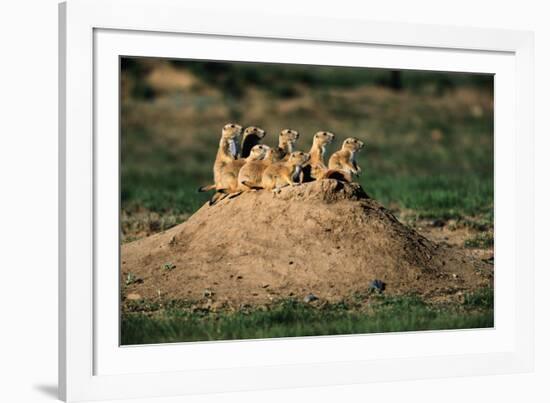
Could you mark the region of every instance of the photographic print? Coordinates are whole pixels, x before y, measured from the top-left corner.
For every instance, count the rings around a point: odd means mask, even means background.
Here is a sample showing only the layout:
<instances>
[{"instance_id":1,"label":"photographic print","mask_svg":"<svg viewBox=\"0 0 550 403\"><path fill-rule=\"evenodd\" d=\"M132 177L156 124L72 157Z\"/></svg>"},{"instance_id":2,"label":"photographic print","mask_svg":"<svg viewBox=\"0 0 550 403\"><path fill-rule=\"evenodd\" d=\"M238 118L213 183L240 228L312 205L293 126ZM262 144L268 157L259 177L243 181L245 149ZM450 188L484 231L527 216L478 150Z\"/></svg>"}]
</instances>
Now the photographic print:
<instances>
[{"instance_id":1,"label":"photographic print","mask_svg":"<svg viewBox=\"0 0 550 403\"><path fill-rule=\"evenodd\" d=\"M493 75L483 74L378 69L374 68L120 57L120 339L122 345L435 330L493 328L493 180L494 172Z\"/></svg>"}]
</instances>

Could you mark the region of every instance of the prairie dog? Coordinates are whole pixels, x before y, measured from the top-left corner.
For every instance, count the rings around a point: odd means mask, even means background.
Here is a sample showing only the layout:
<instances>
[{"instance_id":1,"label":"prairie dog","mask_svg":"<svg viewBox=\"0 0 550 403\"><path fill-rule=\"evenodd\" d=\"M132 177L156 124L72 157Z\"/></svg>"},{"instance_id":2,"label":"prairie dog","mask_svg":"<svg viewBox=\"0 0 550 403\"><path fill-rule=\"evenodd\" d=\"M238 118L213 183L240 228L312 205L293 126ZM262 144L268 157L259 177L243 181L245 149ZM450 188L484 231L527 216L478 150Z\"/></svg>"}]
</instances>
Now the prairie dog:
<instances>
[{"instance_id":1,"label":"prairie dog","mask_svg":"<svg viewBox=\"0 0 550 403\"><path fill-rule=\"evenodd\" d=\"M285 158L294 151L294 145L299 137L299 132L295 130L289 129L284 129L279 133L278 147L274 151L274 159L277 161L283 160Z\"/></svg>"},{"instance_id":2,"label":"prairie dog","mask_svg":"<svg viewBox=\"0 0 550 403\"><path fill-rule=\"evenodd\" d=\"M247 191L261 186L262 175L265 169L271 164L272 160L273 149L265 145L256 145L251 150L250 154L245 163L240 170L238 176L238 191Z\"/></svg>"},{"instance_id":3,"label":"prairie dog","mask_svg":"<svg viewBox=\"0 0 550 403\"><path fill-rule=\"evenodd\" d=\"M301 168L309 161L310 157L308 153L301 152L297 151L290 154L287 160L275 162L266 168L262 176L261 188L268 190L272 190L274 193L278 193L282 187L289 186L296 186L295 180L301 172Z\"/></svg>"},{"instance_id":4,"label":"prairie dog","mask_svg":"<svg viewBox=\"0 0 550 403\"><path fill-rule=\"evenodd\" d=\"M310 181L317 179L321 179L323 175L328 169L325 163L324 157L326 153L326 146L334 140L334 134L326 131L318 131L313 137L313 143L309 153L310 155L310 162L303 167L303 180Z\"/></svg>"},{"instance_id":5,"label":"prairie dog","mask_svg":"<svg viewBox=\"0 0 550 403\"><path fill-rule=\"evenodd\" d=\"M242 158L246 158L250 155L251 149L255 146L259 144L260 140L264 138L266 134L265 130L254 126L250 126L245 129L243 133L241 146L240 157Z\"/></svg>"},{"instance_id":6,"label":"prairie dog","mask_svg":"<svg viewBox=\"0 0 550 403\"><path fill-rule=\"evenodd\" d=\"M198 192L202 192L217 189L220 184L221 177L221 173L225 166L226 166L236 159L238 154L238 141L242 131L242 126L232 123L228 123L223 127L218 149L213 167L214 184L200 187Z\"/></svg>"},{"instance_id":7,"label":"prairie dog","mask_svg":"<svg viewBox=\"0 0 550 403\"><path fill-rule=\"evenodd\" d=\"M363 142L353 137L349 137L343 143L341 149L333 154L332 155L329 160L329 169L341 171L348 174L358 175L362 172L356 161L356 154L363 148L364 144Z\"/></svg>"}]
</instances>

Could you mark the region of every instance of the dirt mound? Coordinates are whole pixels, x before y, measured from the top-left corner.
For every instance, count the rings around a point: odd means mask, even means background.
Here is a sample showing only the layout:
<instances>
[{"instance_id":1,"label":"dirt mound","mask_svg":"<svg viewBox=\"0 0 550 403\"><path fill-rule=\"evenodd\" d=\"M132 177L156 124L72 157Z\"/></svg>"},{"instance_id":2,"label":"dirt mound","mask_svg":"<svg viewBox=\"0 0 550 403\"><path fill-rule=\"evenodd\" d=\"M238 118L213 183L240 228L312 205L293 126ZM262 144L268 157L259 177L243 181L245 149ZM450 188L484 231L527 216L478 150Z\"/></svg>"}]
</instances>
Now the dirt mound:
<instances>
[{"instance_id":1,"label":"dirt mound","mask_svg":"<svg viewBox=\"0 0 550 403\"><path fill-rule=\"evenodd\" d=\"M232 199L226 199L213 206L205 205L185 222L169 230L122 246L121 255L121 281L125 288L124 294L150 299L182 299L215 305L238 306L245 304L263 304L289 297L303 298L309 294L331 302L367 293L374 279L386 283L386 294L417 293L430 300L458 299L464 292L492 284L492 265L464 256L459 250L432 242L398 221L388 210L366 194L360 186L328 179L283 189L279 195L264 191L246 193Z\"/></svg>"}]
</instances>

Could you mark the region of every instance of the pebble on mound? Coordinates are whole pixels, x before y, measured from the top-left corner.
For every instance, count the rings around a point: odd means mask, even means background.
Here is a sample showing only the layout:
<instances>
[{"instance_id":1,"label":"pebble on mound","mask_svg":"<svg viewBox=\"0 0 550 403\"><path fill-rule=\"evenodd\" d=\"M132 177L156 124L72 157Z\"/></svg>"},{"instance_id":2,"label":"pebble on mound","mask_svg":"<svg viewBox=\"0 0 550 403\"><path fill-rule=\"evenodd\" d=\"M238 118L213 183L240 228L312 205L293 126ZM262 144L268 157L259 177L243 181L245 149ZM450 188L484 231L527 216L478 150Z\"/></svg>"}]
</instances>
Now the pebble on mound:
<instances>
[{"instance_id":1,"label":"pebble on mound","mask_svg":"<svg viewBox=\"0 0 550 403\"><path fill-rule=\"evenodd\" d=\"M327 179L286 188L278 194L266 191L248 192L232 199L227 198L212 206L206 204L185 222L170 230L121 246L121 280L124 285L129 273L137 280L127 286L125 293L148 299L180 299L195 301L207 301L211 304L239 307L245 304L264 304L291 297L300 298L312 294L321 301L335 302L368 291L376 279L384 283L386 295L416 293L431 301L454 299L477 288L492 284L492 266L482 261L471 258L448 246L435 244L400 222L384 207L366 194L358 184L341 182L334 179Z\"/></svg>"}]
</instances>

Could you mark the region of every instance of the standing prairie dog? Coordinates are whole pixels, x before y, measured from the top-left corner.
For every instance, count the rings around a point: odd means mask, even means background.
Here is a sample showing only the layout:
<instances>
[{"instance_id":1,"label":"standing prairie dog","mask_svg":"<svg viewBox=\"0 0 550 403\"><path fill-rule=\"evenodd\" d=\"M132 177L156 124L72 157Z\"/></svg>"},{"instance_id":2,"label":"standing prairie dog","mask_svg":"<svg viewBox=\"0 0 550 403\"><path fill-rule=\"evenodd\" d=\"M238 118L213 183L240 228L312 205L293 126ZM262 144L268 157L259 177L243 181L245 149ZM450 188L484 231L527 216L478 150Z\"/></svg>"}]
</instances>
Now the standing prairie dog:
<instances>
[{"instance_id":1,"label":"standing prairie dog","mask_svg":"<svg viewBox=\"0 0 550 403\"><path fill-rule=\"evenodd\" d=\"M363 142L353 137L349 137L343 143L341 149L333 154L332 155L329 160L329 170L334 170L342 172L348 177L351 178L351 174L358 175L362 172L356 161L356 153L360 151L364 146Z\"/></svg>"},{"instance_id":2,"label":"standing prairie dog","mask_svg":"<svg viewBox=\"0 0 550 403\"><path fill-rule=\"evenodd\" d=\"M238 176L238 191L245 191L254 190L261 186L262 175L265 170L272 162L273 149L265 145L256 145L251 150L250 154L245 163L240 170Z\"/></svg>"},{"instance_id":3,"label":"standing prairie dog","mask_svg":"<svg viewBox=\"0 0 550 403\"><path fill-rule=\"evenodd\" d=\"M309 153L310 155L310 162L303 167L303 181L310 181L322 178L324 173L328 170L324 158L326 151L326 146L332 142L335 137L333 133L325 131L318 131L313 138L313 143Z\"/></svg>"},{"instance_id":4,"label":"standing prairie dog","mask_svg":"<svg viewBox=\"0 0 550 403\"><path fill-rule=\"evenodd\" d=\"M213 167L214 184L200 187L198 192L203 192L216 189L220 184L223 169L229 164L237 158L238 152L238 141L242 131L242 126L232 123L228 123L223 127L218 149Z\"/></svg>"},{"instance_id":5,"label":"standing prairie dog","mask_svg":"<svg viewBox=\"0 0 550 403\"><path fill-rule=\"evenodd\" d=\"M251 149L255 146L259 144L260 140L264 138L266 134L265 130L254 126L250 126L245 129L243 133L240 154L240 158L246 158L250 155Z\"/></svg>"},{"instance_id":6,"label":"standing prairie dog","mask_svg":"<svg viewBox=\"0 0 550 403\"><path fill-rule=\"evenodd\" d=\"M289 129L284 129L279 133L278 147L274 151L273 157L275 161L279 161L284 159L288 157L294 150L294 143L298 140L299 136L299 132L295 130Z\"/></svg>"},{"instance_id":7,"label":"standing prairie dog","mask_svg":"<svg viewBox=\"0 0 550 403\"><path fill-rule=\"evenodd\" d=\"M272 190L274 193L278 193L282 187L299 185L294 180L300 175L302 167L309 161L310 157L308 153L301 152L297 151L298 152L292 152L286 160L273 163L264 170L262 177L261 188L268 190Z\"/></svg>"}]
</instances>

